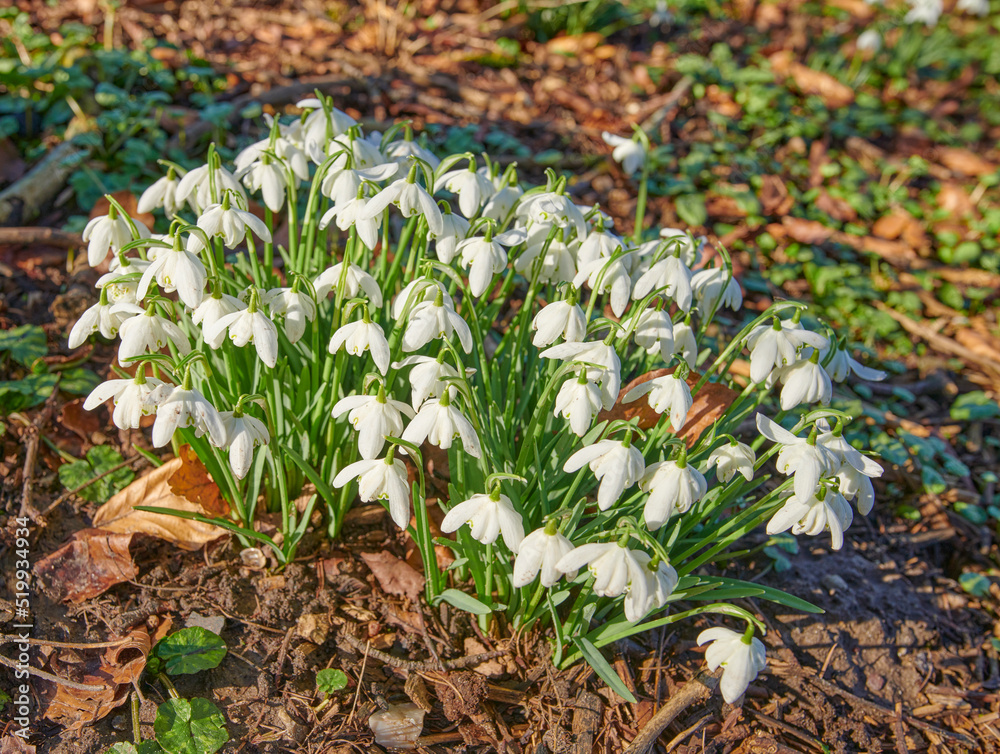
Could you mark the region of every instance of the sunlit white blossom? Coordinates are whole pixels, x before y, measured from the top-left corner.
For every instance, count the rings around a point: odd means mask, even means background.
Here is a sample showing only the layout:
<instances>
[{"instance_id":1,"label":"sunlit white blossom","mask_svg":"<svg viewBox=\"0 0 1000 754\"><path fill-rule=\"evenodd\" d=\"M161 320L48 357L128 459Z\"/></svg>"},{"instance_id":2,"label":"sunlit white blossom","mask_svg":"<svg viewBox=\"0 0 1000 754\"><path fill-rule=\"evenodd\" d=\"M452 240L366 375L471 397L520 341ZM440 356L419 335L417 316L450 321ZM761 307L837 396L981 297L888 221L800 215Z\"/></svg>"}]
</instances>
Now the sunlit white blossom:
<instances>
[{"instance_id":1,"label":"sunlit white blossom","mask_svg":"<svg viewBox=\"0 0 1000 754\"><path fill-rule=\"evenodd\" d=\"M468 524L470 528L469 533L476 540L484 544L492 544L502 534L503 540L507 547L516 554L524 538L522 515L515 510L508 496L498 493L492 495L479 493L456 505L446 514L441 524L441 530L446 533L457 531L461 526Z\"/></svg>"},{"instance_id":2,"label":"sunlit white blossom","mask_svg":"<svg viewBox=\"0 0 1000 754\"><path fill-rule=\"evenodd\" d=\"M725 701L730 704L736 702L744 693L749 685L766 666L765 646L755 637L748 638L741 634L723 627L706 629L697 638L698 646L711 642L705 653L706 662L710 671L715 671L721 666L723 670L720 689Z\"/></svg>"},{"instance_id":3,"label":"sunlit white blossom","mask_svg":"<svg viewBox=\"0 0 1000 754\"><path fill-rule=\"evenodd\" d=\"M621 496L623 492L637 482L643 476L645 464L641 451L629 442L613 439L606 439L592 445L586 446L572 455L563 465L563 470L572 473L588 465L599 482L597 504L602 511L609 509Z\"/></svg>"}]
</instances>

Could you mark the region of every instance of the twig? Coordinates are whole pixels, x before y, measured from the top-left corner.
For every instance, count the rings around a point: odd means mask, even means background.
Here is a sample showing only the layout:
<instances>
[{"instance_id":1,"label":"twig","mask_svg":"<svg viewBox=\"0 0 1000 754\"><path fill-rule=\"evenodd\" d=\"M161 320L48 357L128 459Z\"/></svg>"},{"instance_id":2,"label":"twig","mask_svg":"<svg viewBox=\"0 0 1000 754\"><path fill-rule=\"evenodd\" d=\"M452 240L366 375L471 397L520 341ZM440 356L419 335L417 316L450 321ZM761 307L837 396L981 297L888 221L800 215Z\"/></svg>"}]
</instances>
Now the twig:
<instances>
[{"instance_id":1,"label":"twig","mask_svg":"<svg viewBox=\"0 0 1000 754\"><path fill-rule=\"evenodd\" d=\"M59 377L52 389L52 392L46 401L44 407L26 429L28 436L25 443L26 453L23 475L22 497L19 517L30 516L33 521L38 519L38 513L31 504L33 476L42 426L48 422L58 396Z\"/></svg>"},{"instance_id":2,"label":"twig","mask_svg":"<svg viewBox=\"0 0 1000 754\"><path fill-rule=\"evenodd\" d=\"M51 228L29 226L31 227L20 227L0 228L0 244L7 245L27 245L36 243L68 248L75 248L81 246L85 243L79 234Z\"/></svg>"},{"instance_id":3,"label":"twig","mask_svg":"<svg viewBox=\"0 0 1000 754\"><path fill-rule=\"evenodd\" d=\"M0 645L15 642L35 645L69 649L95 649L115 647L130 641L131 637L124 637L120 639L105 642L87 643L61 642L6 634L0 636Z\"/></svg>"},{"instance_id":4,"label":"twig","mask_svg":"<svg viewBox=\"0 0 1000 754\"><path fill-rule=\"evenodd\" d=\"M91 147L80 147L70 142L64 142L50 152L38 165L16 182L0 193L0 225L29 221L40 214L43 207L49 201L60 191L69 175L91 152Z\"/></svg>"},{"instance_id":5,"label":"twig","mask_svg":"<svg viewBox=\"0 0 1000 754\"><path fill-rule=\"evenodd\" d=\"M657 740L670 723L687 708L708 698L718 686L721 671L712 672L703 671L689 681L677 692L669 700L647 723L625 751L625 754L645 754L652 749Z\"/></svg>"},{"instance_id":6,"label":"twig","mask_svg":"<svg viewBox=\"0 0 1000 754\"><path fill-rule=\"evenodd\" d=\"M665 750L668 754L681 744L684 740L698 731L708 722L712 719L713 715L708 713L703 716L691 726L686 729L673 738L667 745Z\"/></svg>"},{"instance_id":7,"label":"twig","mask_svg":"<svg viewBox=\"0 0 1000 754\"><path fill-rule=\"evenodd\" d=\"M694 80L691 76L685 75L673 87L666 102L640 124L640 128L648 134L658 129L663 121L671 111L677 107L679 103L692 87Z\"/></svg>"},{"instance_id":8,"label":"twig","mask_svg":"<svg viewBox=\"0 0 1000 754\"><path fill-rule=\"evenodd\" d=\"M753 715L766 725L786 733L810 744L821 752L825 750L822 742L809 735L808 733L777 719L756 710L749 710Z\"/></svg>"},{"instance_id":9,"label":"twig","mask_svg":"<svg viewBox=\"0 0 1000 754\"><path fill-rule=\"evenodd\" d=\"M144 456L138 455L120 463L109 469L91 478L77 487L64 493L55 499L52 503L39 513L39 518L44 518L61 503L93 484L105 477L137 461L145 460Z\"/></svg>"},{"instance_id":10,"label":"twig","mask_svg":"<svg viewBox=\"0 0 1000 754\"><path fill-rule=\"evenodd\" d=\"M90 692L97 692L104 691L106 687L79 683L58 677L52 674L33 667L33 666L20 664L4 656L0 656L0 664L16 670L26 670L29 674L48 681L76 690Z\"/></svg>"},{"instance_id":11,"label":"twig","mask_svg":"<svg viewBox=\"0 0 1000 754\"><path fill-rule=\"evenodd\" d=\"M416 661L400 658L370 647L370 644L362 641L348 632L344 632L341 636L347 644L358 651L362 651L383 663L404 670L420 672L432 672L441 670L442 665L445 670L455 670L477 665L492 659L508 655L508 650L497 650L449 660L441 660L441 665L431 662Z\"/></svg>"},{"instance_id":12,"label":"twig","mask_svg":"<svg viewBox=\"0 0 1000 754\"><path fill-rule=\"evenodd\" d=\"M279 686L283 671L283 667L285 663L291 638L296 627L292 626L287 629L281 645L279 651L276 663L276 668L274 672L274 679L275 687Z\"/></svg>"}]
</instances>

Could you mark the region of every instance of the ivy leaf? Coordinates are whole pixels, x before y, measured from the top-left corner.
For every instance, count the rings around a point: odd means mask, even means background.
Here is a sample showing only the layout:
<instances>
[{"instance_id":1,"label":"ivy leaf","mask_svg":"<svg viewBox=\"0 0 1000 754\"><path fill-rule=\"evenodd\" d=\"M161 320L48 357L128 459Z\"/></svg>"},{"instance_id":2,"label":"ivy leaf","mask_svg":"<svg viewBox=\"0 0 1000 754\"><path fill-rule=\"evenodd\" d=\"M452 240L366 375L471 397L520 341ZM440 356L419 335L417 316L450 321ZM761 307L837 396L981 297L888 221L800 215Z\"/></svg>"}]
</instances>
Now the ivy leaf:
<instances>
[{"instance_id":1,"label":"ivy leaf","mask_svg":"<svg viewBox=\"0 0 1000 754\"><path fill-rule=\"evenodd\" d=\"M195 626L180 630L160 640L152 653L161 660L167 673L171 675L190 674L217 667L228 652L224 641L216 634L201 627Z\"/></svg>"},{"instance_id":2,"label":"ivy leaf","mask_svg":"<svg viewBox=\"0 0 1000 754\"><path fill-rule=\"evenodd\" d=\"M18 381L0 381L0 408L7 412L21 410L33 407L42 403L50 396L56 384L57 378L55 374L31 374Z\"/></svg>"},{"instance_id":3,"label":"ivy leaf","mask_svg":"<svg viewBox=\"0 0 1000 754\"><path fill-rule=\"evenodd\" d=\"M347 686L348 679L345 673L338 669L325 669L319 671L316 676L317 689L322 692L328 695L341 690Z\"/></svg>"},{"instance_id":4,"label":"ivy leaf","mask_svg":"<svg viewBox=\"0 0 1000 754\"><path fill-rule=\"evenodd\" d=\"M33 362L39 358L44 357L48 352L46 335L43 329L36 325L23 325L0 333L0 351L8 352L13 360L26 367L30 367Z\"/></svg>"},{"instance_id":5,"label":"ivy leaf","mask_svg":"<svg viewBox=\"0 0 1000 754\"><path fill-rule=\"evenodd\" d=\"M204 698L182 699L171 699L159 706L154 724L155 739L163 749L171 754L212 754L221 748L229 739L223 715L216 706Z\"/></svg>"},{"instance_id":6,"label":"ivy leaf","mask_svg":"<svg viewBox=\"0 0 1000 754\"><path fill-rule=\"evenodd\" d=\"M101 381L97 374L90 370L78 367L62 371L59 386L60 390L76 395L88 395Z\"/></svg>"},{"instance_id":7,"label":"ivy leaf","mask_svg":"<svg viewBox=\"0 0 1000 754\"><path fill-rule=\"evenodd\" d=\"M708 216L704 198L700 195L696 194L685 194L677 198L675 204L675 209L678 216L684 223L690 226L703 226L707 220Z\"/></svg>"},{"instance_id":8,"label":"ivy leaf","mask_svg":"<svg viewBox=\"0 0 1000 754\"><path fill-rule=\"evenodd\" d=\"M990 399L984 391L973 391L957 397L951 407L950 412L952 419L963 421L973 421L1000 416L1000 405L995 401Z\"/></svg>"},{"instance_id":9,"label":"ivy leaf","mask_svg":"<svg viewBox=\"0 0 1000 754\"><path fill-rule=\"evenodd\" d=\"M75 489L87 481L108 471L123 462L123 458L119 452L108 446L95 446L88 451L85 459L59 466L59 480L67 490ZM91 502L104 503L133 480L135 475L129 468L123 467L107 475L84 488L78 493L80 497Z\"/></svg>"},{"instance_id":10,"label":"ivy leaf","mask_svg":"<svg viewBox=\"0 0 1000 754\"><path fill-rule=\"evenodd\" d=\"M989 579L982 574L969 571L962 573L959 579L959 583L966 592L976 597L984 597L989 595L991 583Z\"/></svg>"}]
</instances>

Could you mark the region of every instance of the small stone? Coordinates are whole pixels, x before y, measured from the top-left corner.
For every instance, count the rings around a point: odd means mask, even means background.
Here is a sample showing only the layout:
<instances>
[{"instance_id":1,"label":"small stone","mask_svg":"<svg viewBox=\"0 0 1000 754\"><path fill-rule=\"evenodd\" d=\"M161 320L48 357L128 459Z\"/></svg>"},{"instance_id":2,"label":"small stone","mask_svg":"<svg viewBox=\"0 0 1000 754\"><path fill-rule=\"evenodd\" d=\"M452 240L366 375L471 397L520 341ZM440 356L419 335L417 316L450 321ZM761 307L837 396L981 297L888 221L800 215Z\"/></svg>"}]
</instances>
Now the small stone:
<instances>
[{"instance_id":1,"label":"small stone","mask_svg":"<svg viewBox=\"0 0 1000 754\"><path fill-rule=\"evenodd\" d=\"M422 732L425 711L415 704L411 703L390 705L386 710L373 714L369 719L369 726L375 736L375 742L382 746L407 750L415 748L417 740Z\"/></svg>"},{"instance_id":2,"label":"small stone","mask_svg":"<svg viewBox=\"0 0 1000 754\"><path fill-rule=\"evenodd\" d=\"M849 591L849 586L841 576L834 574L829 574L821 577L821 582L826 588L832 592L841 591Z\"/></svg>"},{"instance_id":3,"label":"small stone","mask_svg":"<svg viewBox=\"0 0 1000 754\"><path fill-rule=\"evenodd\" d=\"M224 616L204 616L196 612L192 612L184 623L188 627L201 627L215 634L221 634L224 627L225 621Z\"/></svg>"},{"instance_id":4,"label":"small stone","mask_svg":"<svg viewBox=\"0 0 1000 754\"><path fill-rule=\"evenodd\" d=\"M303 638L316 644L320 645L324 644L328 636L330 628L330 622L329 617L325 614L318 613L316 614L306 614L299 617L296 628L296 633Z\"/></svg>"},{"instance_id":5,"label":"small stone","mask_svg":"<svg viewBox=\"0 0 1000 754\"><path fill-rule=\"evenodd\" d=\"M244 549L240 553L240 559L244 566L255 569L261 569L265 568L267 563L265 555L259 548L253 547Z\"/></svg>"}]
</instances>

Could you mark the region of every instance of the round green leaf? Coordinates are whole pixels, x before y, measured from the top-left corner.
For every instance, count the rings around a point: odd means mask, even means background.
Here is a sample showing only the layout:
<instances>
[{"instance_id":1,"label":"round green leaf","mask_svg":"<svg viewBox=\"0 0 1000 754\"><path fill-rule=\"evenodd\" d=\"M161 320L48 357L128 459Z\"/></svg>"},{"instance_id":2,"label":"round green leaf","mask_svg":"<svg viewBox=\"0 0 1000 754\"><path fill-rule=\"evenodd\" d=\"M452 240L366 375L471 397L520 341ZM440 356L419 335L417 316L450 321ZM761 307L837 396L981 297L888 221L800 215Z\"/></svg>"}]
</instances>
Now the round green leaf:
<instances>
[{"instance_id":1,"label":"round green leaf","mask_svg":"<svg viewBox=\"0 0 1000 754\"><path fill-rule=\"evenodd\" d=\"M343 689L347 686L348 679L345 673L338 669L325 669L319 671L316 676L317 686L318 690L326 694L330 694Z\"/></svg>"},{"instance_id":2,"label":"round green leaf","mask_svg":"<svg viewBox=\"0 0 1000 754\"><path fill-rule=\"evenodd\" d=\"M219 636L204 628L195 626L183 629L160 640L154 649L154 655L164 663L164 668L169 675L191 674L217 667L225 656L227 649L225 644Z\"/></svg>"},{"instance_id":3,"label":"round green leaf","mask_svg":"<svg viewBox=\"0 0 1000 754\"><path fill-rule=\"evenodd\" d=\"M222 747L229 739L222 713L208 700L201 698L190 699L170 699L158 708L154 726L156 740L163 749L171 754L212 754Z\"/></svg>"}]
</instances>

